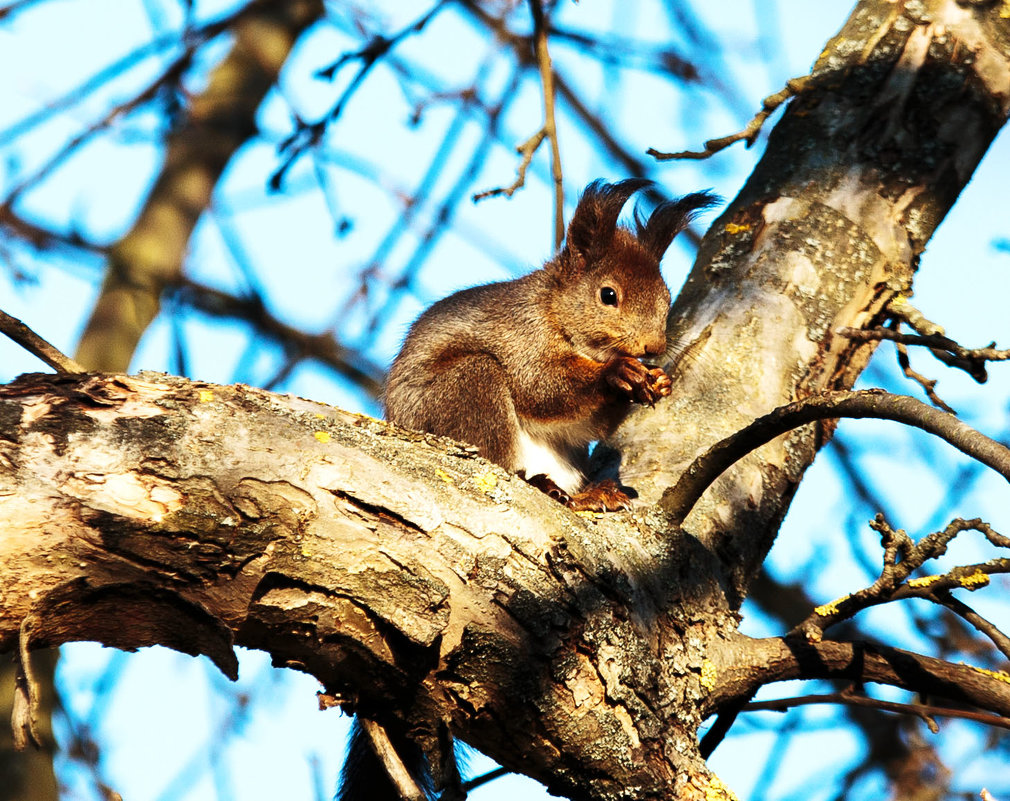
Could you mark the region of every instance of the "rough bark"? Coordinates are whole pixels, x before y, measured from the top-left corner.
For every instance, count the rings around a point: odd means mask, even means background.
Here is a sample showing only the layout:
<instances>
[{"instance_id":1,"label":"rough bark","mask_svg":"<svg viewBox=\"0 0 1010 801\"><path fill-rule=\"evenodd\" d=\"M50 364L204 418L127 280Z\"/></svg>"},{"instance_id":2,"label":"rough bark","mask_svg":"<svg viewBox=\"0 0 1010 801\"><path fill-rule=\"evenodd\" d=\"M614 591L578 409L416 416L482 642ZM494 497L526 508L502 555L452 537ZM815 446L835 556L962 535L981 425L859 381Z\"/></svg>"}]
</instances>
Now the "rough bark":
<instances>
[{"instance_id":1,"label":"rough bark","mask_svg":"<svg viewBox=\"0 0 1010 801\"><path fill-rule=\"evenodd\" d=\"M696 263L671 315L670 336L678 357L674 398L656 415L638 415L619 431L613 446L623 455L620 475L648 501L655 501L700 452L773 408L823 390L850 388L873 350L833 333L842 325L857 328L874 324L886 304L899 293L910 293L919 255L1010 113L1010 22L999 2L864 0L822 53L806 83L771 133L765 155L742 191L706 235ZM733 571L738 603L768 551L798 483L834 426L822 424L805 427L766 446L721 479L698 507L686 527L723 556Z\"/></svg>"},{"instance_id":2,"label":"rough bark","mask_svg":"<svg viewBox=\"0 0 1010 801\"><path fill-rule=\"evenodd\" d=\"M241 387L214 387L168 378L30 376L2 390L0 513L6 527L0 550L4 589L0 603L0 651L14 647L23 620L36 646L89 638L126 649L159 642L189 653L206 653L230 676L236 670L232 644L267 649L278 664L307 670L362 713L411 728L435 748L440 720L504 764L540 779L555 791L579 797L663 797L675 784L693 780L703 788L708 775L693 746L707 691L700 681L703 643L729 624L711 557L691 539L666 537L657 514L579 516L453 443L390 430L385 424L324 406ZM407 725L390 717L396 706L410 709Z\"/></svg>"}]
</instances>

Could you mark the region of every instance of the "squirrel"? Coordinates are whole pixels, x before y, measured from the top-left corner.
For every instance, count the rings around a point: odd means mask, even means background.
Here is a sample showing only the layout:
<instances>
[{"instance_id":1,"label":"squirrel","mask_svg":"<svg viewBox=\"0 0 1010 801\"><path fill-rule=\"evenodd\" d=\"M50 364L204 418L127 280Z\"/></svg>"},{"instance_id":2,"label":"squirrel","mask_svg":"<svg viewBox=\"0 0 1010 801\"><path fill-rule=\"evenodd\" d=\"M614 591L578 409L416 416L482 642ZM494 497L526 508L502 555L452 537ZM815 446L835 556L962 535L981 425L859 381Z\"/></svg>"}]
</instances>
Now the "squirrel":
<instances>
[{"instance_id":1,"label":"squirrel","mask_svg":"<svg viewBox=\"0 0 1010 801\"><path fill-rule=\"evenodd\" d=\"M446 436L474 445L483 456L524 478L573 510L612 511L629 507L630 499L613 480L584 486L590 443L609 437L636 403L651 405L671 392L671 380L660 367L646 367L641 360L660 357L667 349L666 324L671 299L658 265L674 236L686 227L695 212L713 204L715 197L703 192L660 204L646 221L636 210L634 231L616 224L623 207L632 194L652 183L644 179L628 179L615 183L593 182L584 190L570 221L563 249L541 268L517 279L464 289L432 305L412 326L388 376L385 397L386 419L401 426Z\"/></svg>"},{"instance_id":2,"label":"squirrel","mask_svg":"<svg viewBox=\"0 0 1010 801\"><path fill-rule=\"evenodd\" d=\"M586 187L570 220L564 247L541 268L517 279L464 289L432 305L413 324L390 370L385 391L385 418L392 423L470 443L483 455L575 510L613 511L630 507L630 498L615 481L607 480L584 486L590 443L607 438L628 415L634 403L651 405L671 392L671 379L661 368L646 366L641 360L659 358L667 349L666 324L671 298L658 267L666 249L697 212L716 203L717 197L704 191L659 204L646 221L636 208L634 230L618 225L618 218L629 197L652 182L644 179L628 179L616 183L594 182ZM338 796L339 801L400 798L356 719ZM434 797L433 784L421 751L404 737L397 737L394 747L426 797Z\"/></svg>"}]
</instances>

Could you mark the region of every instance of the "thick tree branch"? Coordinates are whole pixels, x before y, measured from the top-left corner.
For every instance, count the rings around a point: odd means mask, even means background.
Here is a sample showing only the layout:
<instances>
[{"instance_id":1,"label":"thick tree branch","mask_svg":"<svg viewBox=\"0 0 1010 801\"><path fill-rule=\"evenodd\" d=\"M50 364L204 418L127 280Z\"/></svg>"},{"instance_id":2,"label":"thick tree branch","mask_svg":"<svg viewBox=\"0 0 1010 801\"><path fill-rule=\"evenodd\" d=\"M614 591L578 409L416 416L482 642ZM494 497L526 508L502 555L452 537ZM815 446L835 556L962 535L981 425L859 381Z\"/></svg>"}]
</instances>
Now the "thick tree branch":
<instances>
[{"instance_id":1,"label":"thick tree branch","mask_svg":"<svg viewBox=\"0 0 1010 801\"><path fill-rule=\"evenodd\" d=\"M803 93L793 98L770 136L763 158L740 194L707 233L696 264L669 315L670 355L664 365L674 378L675 394L658 406L656 415L635 415L613 438L615 452L635 454L614 465L646 502L657 501L700 453L777 407L829 390L850 389L872 352L875 343L857 343L833 333L840 327L870 328L884 319L889 301L910 287L919 256L1010 112L1010 96L1005 89L1010 71L1010 22L992 5L970 5L947 0L919 7L875 1L860 2L840 33L825 48ZM732 582L739 603L771 544L803 473L824 441L824 427L808 425L774 441L732 467L684 521L684 528L735 566Z\"/></svg>"},{"instance_id":2,"label":"thick tree branch","mask_svg":"<svg viewBox=\"0 0 1010 801\"><path fill-rule=\"evenodd\" d=\"M703 698L699 678L706 636L716 637L735 620L721 595L718 563L691 538L668 539L662 515L615 514L580 517L456 443L406 431L325 406L242 387L215 386L160 376L32 375L0 389L0 587L0 650L15 646L23 619L32 616L32 647L85 638L124 648L160 643L184 652L208 654L229 676L235 673L234 643L269 650L276 664L312 672L342 704L395 729L409 728L425 747L436 747L442 723L510 768L522 771L571 796L614 799L633 786L643 800L704 792L710 776L696 749L693 704L669 705L662 697ZM704 609L687 636L680 616Z\"/></svg>"}]
</instances>

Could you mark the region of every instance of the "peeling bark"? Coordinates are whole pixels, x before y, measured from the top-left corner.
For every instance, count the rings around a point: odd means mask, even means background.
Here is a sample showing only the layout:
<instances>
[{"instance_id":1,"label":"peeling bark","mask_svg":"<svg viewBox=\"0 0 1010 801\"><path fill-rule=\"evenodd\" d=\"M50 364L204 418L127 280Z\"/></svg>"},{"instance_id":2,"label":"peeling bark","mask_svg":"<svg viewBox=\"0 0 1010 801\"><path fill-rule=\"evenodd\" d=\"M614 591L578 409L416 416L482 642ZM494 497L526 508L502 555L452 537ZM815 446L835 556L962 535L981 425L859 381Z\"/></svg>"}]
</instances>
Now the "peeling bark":
<instances>
[{"instance_id":1,"label":"peeling bark","mask_svg":"<svg viewBox=\"0 0 1010 801\"><path fill-rule=\"evenodd\" d=\"M393 429L380 421L244 387L216 387L147 374L138 378L28 376L0 391L0 517L7 527L0 548L0 569L6 578L0 602L0 650L13 648L21 621L29 618L35 646L91 638L126 649L159 642L183 651L207 653L229 676L234 673L233 643L270 651L276 664L309 671L349 706L394 726L407 726L431 749L438 744L438 720L504 764L540 779L556 791L576 796L660 798L686 779L704 786L708 773L695 751L694 736L707 692L699 682L704 642L726 625L728 613L710 556L691 538L668 538L657 513L580 516L452 442Z\"/></svg>"}]
</instances>

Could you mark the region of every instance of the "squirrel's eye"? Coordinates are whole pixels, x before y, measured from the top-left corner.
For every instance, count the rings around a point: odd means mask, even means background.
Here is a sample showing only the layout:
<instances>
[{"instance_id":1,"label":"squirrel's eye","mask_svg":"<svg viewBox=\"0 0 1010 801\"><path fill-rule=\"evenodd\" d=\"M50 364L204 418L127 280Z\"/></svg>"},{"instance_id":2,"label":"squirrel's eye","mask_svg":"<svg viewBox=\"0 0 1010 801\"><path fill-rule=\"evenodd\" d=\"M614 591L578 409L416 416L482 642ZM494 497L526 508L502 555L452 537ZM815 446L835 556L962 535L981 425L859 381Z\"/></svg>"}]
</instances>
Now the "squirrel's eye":
<instances>
[{"instance_id":1,"label":"squirrel's eye","mask_svg":"<svg viewBox=\"0 0 1010 801\"><path fill-rule=\"evenodd\" d=\"M618 303L618 297L616 291L611 287L605 286L600 289L600 300L605 305L617 307Z\"/></svg>"}]
</instances>

